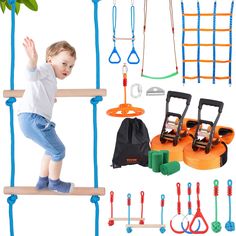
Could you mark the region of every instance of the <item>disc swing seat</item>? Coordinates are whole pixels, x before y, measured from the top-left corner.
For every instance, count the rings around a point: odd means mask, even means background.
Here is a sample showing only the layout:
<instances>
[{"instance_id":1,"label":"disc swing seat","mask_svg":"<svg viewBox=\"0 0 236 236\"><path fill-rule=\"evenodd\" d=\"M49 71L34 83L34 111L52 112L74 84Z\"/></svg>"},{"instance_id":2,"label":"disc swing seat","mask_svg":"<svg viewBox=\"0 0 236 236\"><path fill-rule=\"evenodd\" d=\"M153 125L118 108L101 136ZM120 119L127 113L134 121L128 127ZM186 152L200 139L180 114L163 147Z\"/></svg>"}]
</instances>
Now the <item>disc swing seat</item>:
<instances>
[{"instance_id":1,"label":"disc swing seat","mask_svg":"<svg viewBox=\"0 0 236 236\"><path fill-rule=\"evenodd\" d=\"M189 136L190 130L192 130L196 123L189 119L184 118L189 106L191 100L191 96L190 94L172 91L168 91L166 101L166 111L165 118L162 129L161 134L154 137L151 141L151 150L169 150L169 161L183 161L183 149L187 144L192 142L192 138ZM171 112L169 110L169 104L172 98L177 98L186 100L186 106L182 114Z\"/></svg>"},{"instance_id":2,"label":"disc swing seat","mask_svg":"<svg viewBox=\"0 0 236 236\"><path fill-rule=\"evenodd\" d=\"M98 185L98 169L97 160L98 154L97 150L98 146L97 133L97 104L102 100L102 96L106 96L106 89L100 89L100 74L99 41L98 32L99 34L98 25L98 4L99 0L93 0L94 10L95 41L96 45L96 89L64 89L58 90L56 96L63 97L92 97L91 101L93 112L93 159L94 181L94 187L75 187L71 193L65 194L68 196L76 195L91 196L90 201L95 207L95 236L99 236L99 204L100 196L105 195L105 188ZM15 83L14 79L15 51L15 20L16 0L8 0L8 2L11 7L11 56L10 79L10 90L3 90L3 96L7 98L6 104L9 108L10 124L10 136L11 140L10 151L11 171L10 176L10 187L4 187L4 194L10 195L7 199L9 206L9 213L10 235L14 236L14 224L13 215L14 205L18 197L17 195L55 195L59 196L66 195L47 190L38 191L35 187L25 186L15 186L15 142L14 119L14 104L16 101L16 97L21 97L25 90L15 90L14 87Z\"/></svg>"},{"instance_id":3,"label":"disc swing seat","mask_svg":"<svg viewBox=\"0 0 236 236\"><path fill-rule=\"evenodd\" d=\"M119 105L118 107L107 110L107 115L115 117L134 117L139 116L143 114L144 114L144 109L136 107L134 107L126 102L126 96L127 78L127 73L128 69L126 64L125 62L122 69L123 77L124 97L124 103Z\"/></svg>"},{"instance_id":4,"label":"disc swing seat","mask_svg":"<svg viewBox=\"0 0 236 236\"><path fill-rule=\"evenodd\" d=\"M197 124L195 128L195 133L193 137L193 141L186 146L183 151L183 159L184 163L191 167L202 170L213 169L221 167L227 162L227 145L233 140L234 136L234 130L229 127L220 126L216 126L217 124L223 109L223 102L214 100L206 99L200 99L198 109L198 117ZM218 108L218 113L214 121L205 120L201 119L201 112L203 105L208 106L213 106Z\"/></svg>"}]
</instances>

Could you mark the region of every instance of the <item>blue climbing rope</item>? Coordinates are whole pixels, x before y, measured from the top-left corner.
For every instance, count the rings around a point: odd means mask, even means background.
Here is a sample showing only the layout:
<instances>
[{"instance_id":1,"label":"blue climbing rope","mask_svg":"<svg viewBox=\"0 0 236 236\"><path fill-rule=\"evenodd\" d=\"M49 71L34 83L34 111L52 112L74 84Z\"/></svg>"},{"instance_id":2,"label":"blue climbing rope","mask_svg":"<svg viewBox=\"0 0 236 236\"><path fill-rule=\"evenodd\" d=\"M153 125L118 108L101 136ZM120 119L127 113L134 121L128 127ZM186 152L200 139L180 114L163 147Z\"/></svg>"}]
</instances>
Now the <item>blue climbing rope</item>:
<instances>
[{"instance_id":1,"label":"blue climbing rope","mask_svg":"<svg viewBox=\"0 0 236 236\"><path fill-rule=\"evenodd\" d=\"M229 45L230 43L229 52L229 85L233 84L232 83L231 77L231 73L232 63L231 64L232 56L232 20L233 14L234 4L234 0L231 3L230 18L229 29L230 27L229 34Z\"/></svg>"},{"instance_id":2,"label":"blue climbing rope","mask_svg":"<svg viewBox=\"0 0 236 236\"><path fill-rule=\"evenodd\" d=\"M10 122L10 129L11 147L11 151L10 149L11 155L11 167L10 186L14 188L15 180L15 142L14 121L14 112L13 103L15 103L17 98L11 97L6 101L6 105L9 106ZM15 16L16 4L16 0L8 0L8 2L11 6L11 55L10 76L10 89L14 91L14 79L15 59ZM17 199L17 195L12 194L12 195L8 197L7 201L9 205L9 214L10 236L14 236L14 229L13 210L13 206Z\"/></svg>"},{"instance_id":3,"label":"blue climbing rope","mask_svg":"<svg viewBox=\"0 0 236 236\"><path fill-rule=\"evenodd\" d=\"M197 23L197 45L198 43L197 50L197 71L198 83L200 83L200 4L198 0L197 2L197 16L198 14Z\"/></svg>"},{"instance_id":4,"label":"blue climbing rope","mask_svg":"<svg viewBox=\"0 0 236 236\"><path fill-rule=\"evenodd\" d=\"M212 80L213 84L215 84L216 66L216 45L215 47L216 39L216 8L217 4L215 0L214 4L213 15L213 77L212 75L213 79L212 77L213 81Z\"/></svg>"},{"instance_id":5,"label":"blue climbing rope","mask_svg":"<svg viewBox=\"0 0 236 236\"><path fill-rule=\"evenodd\" d=\"M97 96L91 99L91 103L93 106L93 128L94 136L93 140L94 150L93 154L94 170L94 188L98 188L98 170L97 151L98 153L97 146L98 141L97 138L97 132L98 134L97 127L97 106L98 102L102 101L102 97L101 96ZM100 89L100 58L99 41L99 37L98 16L98 2L101 0L92 0L94 4L94 17L95 37L95 41L96 61L96 89ZM95 236L99 236L99 200L100 200L99 196L95 195L93 195L90 200L91 202L95 204Z\"/></svg>"},{"instance_id":6,"label":"blue climbing rope","mask_svg":"<svg viewBox=\"0 0 236 236\"><path fill-rule=\"evenodd\" d=\"M132 0L130 11L131 23L132 42L132 48L130 53L127 59L128 63L131 64L138 64L140 61L140 59L135 49L134 43L135 39L135 8ZM131 61L132 57L134 57L133 60L132 59Z\"/></svg>"},{"instance_id":7,"label":"blue climbing rope","mask_svg":"<svg viewBox=\"0 0 236 236\"><path fill-rule=\"evenodd\" d=\"M184 85L185 81L185 65L186 67L185 60L185 49L184 45L185 41L185 22L184 9L184 5L183 0L181 2L182 19L182 70L183 82Z\"/></svg>"},{"instance_id":8,"label":"blue climbing rope","mask_svg":"<svg viewBox=\"0 0 236 236\"><path fill-rule=\"evenodd\" d=\"M117 15L117 9L115 1L114 0L114 4L112 10L112 21L113 37L113 45L114 43L113 49L109 57L109 59L108 59L111 64L116 64L120 63L121 59L121 58L117 50L116 45L116 31Z\"/></svg>"}]
</instances>

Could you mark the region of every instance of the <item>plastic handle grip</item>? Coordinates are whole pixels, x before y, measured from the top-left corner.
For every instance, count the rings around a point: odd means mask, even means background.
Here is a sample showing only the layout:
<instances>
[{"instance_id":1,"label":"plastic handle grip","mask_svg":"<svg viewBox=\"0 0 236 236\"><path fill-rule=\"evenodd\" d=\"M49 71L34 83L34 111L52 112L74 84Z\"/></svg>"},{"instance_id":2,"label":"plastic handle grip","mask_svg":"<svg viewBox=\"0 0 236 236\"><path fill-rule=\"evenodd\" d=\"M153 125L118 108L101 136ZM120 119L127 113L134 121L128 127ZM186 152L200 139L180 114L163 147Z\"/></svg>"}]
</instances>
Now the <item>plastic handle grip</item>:
<instances>
[{"instance_id":1,"label":"plastic handle grip","mask_svg":"<svg viewBox=\"0 0 236 236\"><path fill-rule=\"evenodd\" d=\"M201 98L199 102L199 104L198 108L201 109L202 109L202 107L203 105L214 106L219 108L219 113L221 113L223 109L224 103L220 101L208 99L205 99Z\"/></svg>"},{"instance_id":2,"label":"plastic handle grip","mask_svg":"<svg viewBox=\"0 0 236 236\"><path fill-rule=\"evenodd\" d=\"M186 104L187 102L187 105L189 105L191 100L191 96L192 98L191 94L184 93L173 91L168 91L168 92L167 96L166 101L169 102L171 97L183 99L186 99L187 100Z\"/></svg>"}]
</instances>

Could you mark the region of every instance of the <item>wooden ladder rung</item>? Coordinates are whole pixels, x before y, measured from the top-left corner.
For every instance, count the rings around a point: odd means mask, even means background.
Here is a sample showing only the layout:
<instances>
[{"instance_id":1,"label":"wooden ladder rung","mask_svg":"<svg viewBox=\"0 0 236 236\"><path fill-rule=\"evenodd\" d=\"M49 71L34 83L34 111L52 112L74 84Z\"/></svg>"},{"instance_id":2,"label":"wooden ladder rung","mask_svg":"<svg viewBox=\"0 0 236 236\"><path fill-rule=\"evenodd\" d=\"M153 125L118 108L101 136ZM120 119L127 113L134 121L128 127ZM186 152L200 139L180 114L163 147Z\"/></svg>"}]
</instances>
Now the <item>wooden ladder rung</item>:
<instances>
[{"instance_id":1,"label":"wooden ladder rung","mask_svg":"<svg viewBox=\"0 0 236 236\"><path fill-rule=\"evenodd\" d=\"M79 195L86 196L97 195L101 195L101 196L105 195L105 188L101 187L100 188L86 187L74 187L71 193L60 193L48 190L38 190L34 187L24 186L16 186L14 187L4 187L4 194L8 194L8 195L12 194L17 195L69 195L67 196L74 195Z\"/></svg>"},{"instance_id":2,"label":"wooden ladder rung","mask_svg":"<svg viewBox=\"0 0 236 236\"><path fill-rule=\"evenodd\" d=\"M106 96L107 92L106 89L58 89L56 95L56 97L87 97L102 96ZM12 97L19 98L23 96L24 92L24 90L4 90L3 93L3 97L6 98Z\"/></svg>"}]
</instances>

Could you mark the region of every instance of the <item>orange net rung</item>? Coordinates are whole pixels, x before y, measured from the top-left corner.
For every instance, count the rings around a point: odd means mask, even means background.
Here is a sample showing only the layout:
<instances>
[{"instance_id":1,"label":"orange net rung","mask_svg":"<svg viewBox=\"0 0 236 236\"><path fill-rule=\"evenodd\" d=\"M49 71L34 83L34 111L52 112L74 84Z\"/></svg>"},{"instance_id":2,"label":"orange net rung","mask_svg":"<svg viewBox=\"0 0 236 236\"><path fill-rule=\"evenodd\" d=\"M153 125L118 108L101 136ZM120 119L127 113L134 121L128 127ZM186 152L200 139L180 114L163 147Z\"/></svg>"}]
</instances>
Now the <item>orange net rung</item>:
<instances>
[{"instance_id":1,"label":"orange net rung","mask_svg":"<svg viewBox=\"0 0 236 236\"><path fill-rule=\"evenodd\" d=\"M209 13L203 13L199 14L201 16L215 16L213 15L220 16L232 16L232 14L230 13L215 13L217 14ZM182 14L182 16L197 16L199 15L196 13L186 13Z\"/></svg>"},{"instance_id":2,"label":"orange net rung","mask_svg":"<svg viewBox=\"0 0 236 236\"><path fill-rule=\"evenodd\" d=\"M233 30L227 28L225 29L218 29L204 28L196 29L198 28L186 28L182 30L185 31L207 31L211 32L215 31L220 32L229 32Z\"/></svg>"},{"instance_id":3,"label":"orange net rung","mask_svg":"<svg viewBox=\"0 0 236 236\"><path fill-rule=\"evenodd\" d=\"M213 46L226 47L230 47L233 45L231 44L182 44L182 46Z\"/></svg>"},{"instance_id":4,"label":"orange net rung","mask_svg":"<svg viewBox=\"0 0 236 236\"><path fill-rule=\"evenodd\" d=\"M219 63L228 63L232 61L230 60L200 60L192 59L194 60L191 59L189 60L183 60L183 62L197 62L210 63L214 63L212 62Z\"/></svg>"},{"instance_id":5,"label":"orange net rung","mask_svg":"<svg viewBox=\"0 0 236 236\"><path fill-rule=\"evenodd\" d=\"M189 80L194 79L200 78L199 77L203 79L213 79L213 77L211 76L198 76L200 77L197 76L185 76L182 78L187 79L191 79ZM214 78L217 79L222 80L225 79L229 79L232 77L226 76L218 76Z\"/></svg>"}]
</instances>

